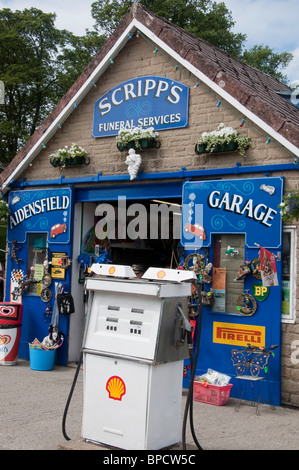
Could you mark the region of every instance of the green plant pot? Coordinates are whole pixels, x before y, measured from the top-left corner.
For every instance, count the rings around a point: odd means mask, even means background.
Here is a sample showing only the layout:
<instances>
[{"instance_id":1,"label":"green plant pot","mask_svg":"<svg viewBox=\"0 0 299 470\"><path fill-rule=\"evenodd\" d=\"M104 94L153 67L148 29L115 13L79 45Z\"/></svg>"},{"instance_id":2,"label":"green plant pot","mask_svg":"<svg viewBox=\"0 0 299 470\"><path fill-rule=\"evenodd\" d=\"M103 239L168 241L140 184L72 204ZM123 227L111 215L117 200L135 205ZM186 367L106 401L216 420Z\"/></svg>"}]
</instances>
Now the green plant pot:
<instances>
[{"instance_id":1,"label":"green plant pot","mask_svg":"<svg viewBox=\"0 0 299 470\"><path fill-rule=\"evenodd\" d=\"M82 155L79 155L73 158L67 158L62 161L61 159L57 158L51 159L50 162L53 167L70 166L87 164L89 163L89 159Z\"/></svg>"},{"instance_id":2,"label":"green plant pot","mask_svg":"<svg viewBox=\"0 0 299 470\"><path fill-rule=\"evenodd\" d=\"M135 143L135 141L131 141L125 144L119 143L117 143L117 148L121 151L128 150L132 148L137 149L137 147Z\"/></svg>"},{"instance_id":3,"label":"green plant pot","mask_svg":"<svg viewBox=\"0 0 299 470\"><path fill-rule=\"evenodd\" d=\"M76 157L68 159L66 163L68 165L81 165L85 163L85 156L76 156Z\"/></svg>"},{"instance_id":4,"label":"green plant pot","mask_svg":"<svg viewBox=\"0 0 299 470\"><path fill-rule=\"evenodd\" d=\"M126 144L118 143L117 144L117 148L121 151L128 150L132 148L136 150L156 147L156 148L160 147L160 142L157 140L153 138L144 138L138 140L138 144L137 145L135 141L131 141Z\"/></svg>"},{"instance_id":5,"label":"green plant pot","mask_svg":"<svg viewBox=\"0 0 299 470\"><path fill-rule=\"evenodd\" d=\"M238 147L237 143L235 142L231 142L227 144L219 144L218 143L211 153L209 150L206 150L206 144L196 144L195 147L195 153L199 155L201 154L214 153L226 152L231 151L235 151Z\"/></svg>"},{"instance_id":6,"label":"green plant pot","mask_svg":"<svg viewBox=\"0 0 299 470\"><path fill-rule=\"evenodd\" d=\"M53 167L59 167L61 163L60 164L60 159L58 159L54 158L56 159L51 159L50 162Z\"/></svg>"},{"instance_id":7,"label":"green plant pot","mask_svg":"<svg viewBox=\"0 0 299 470\"><path fill-rule=\"evenodd\" d=\"M204 144L196 144L195 147L195 153L198 155L205 153L209 153L207 152L206 151L206 145Z\"/></svg>"},{"instance_id":8,"label":"green plant pot","mask_svg":"<svg viewBox=\"0 0 299 470\"><path fill-rule=\"evenodd\" d=\"M152 148L156 146L156 140L153 138L144 138L139 140L139 144L141 148Z\"/></svg>"}]
</instances>

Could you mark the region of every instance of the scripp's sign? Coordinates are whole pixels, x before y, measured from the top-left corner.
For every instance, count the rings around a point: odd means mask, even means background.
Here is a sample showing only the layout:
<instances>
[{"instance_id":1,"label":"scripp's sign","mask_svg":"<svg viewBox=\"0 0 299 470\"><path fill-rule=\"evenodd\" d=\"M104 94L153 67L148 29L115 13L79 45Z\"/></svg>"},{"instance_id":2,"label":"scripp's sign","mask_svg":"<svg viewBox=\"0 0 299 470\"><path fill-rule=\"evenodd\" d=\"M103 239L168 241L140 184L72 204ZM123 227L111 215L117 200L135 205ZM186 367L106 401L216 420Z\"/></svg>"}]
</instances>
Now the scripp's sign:
<instances>
[{"instance_id":1,"label":"scripp's sign","mask_svg":"<svg viewBox=\"0 0 299 470\"><path fill-rule=\"evenodd\" d=\"M145 128L152 127L156 130L175 128L187 127L188 123L188 109L189 87L177 81L158 76L143 76L123 82L111 89L97 100L94 105L93 128L93 137L101 137L117 135L120 129L132 129L135 127L140 127Z\"/></svg>"},{"instance_id":2,"label":"scripp's sign","mask_svg":"<svg viewBox=\"0 0 299 470\"><path fill-rule=\"evenodd\" d=\"M283 190L283 178L247 178L249 179L190 182L185 183L183 191L182 243L186 246L198 247L205 246L211 246L212 240L212 234L223 233L244 233L247 247L255 247L255 243L267 247L278 248L281 243L282 225L280 213L278 206L281 201ZM202 215L197 209L201 207Z\"/></svg>"},{"instance_id":3,"label":"scripp's sign","mask_svg":"<svg viewBox=\"0 0 299 470\"><path fill-rule=\"evenodd\" d=\"M70 231L71 190L67 188L63 189L16 191L10 192L9 201L10 214L8 224L8 243L16 239L19 243L26 241L27 232L48 232L48 242L55 243L69 243Z\"/></svg>"}]
</instances>

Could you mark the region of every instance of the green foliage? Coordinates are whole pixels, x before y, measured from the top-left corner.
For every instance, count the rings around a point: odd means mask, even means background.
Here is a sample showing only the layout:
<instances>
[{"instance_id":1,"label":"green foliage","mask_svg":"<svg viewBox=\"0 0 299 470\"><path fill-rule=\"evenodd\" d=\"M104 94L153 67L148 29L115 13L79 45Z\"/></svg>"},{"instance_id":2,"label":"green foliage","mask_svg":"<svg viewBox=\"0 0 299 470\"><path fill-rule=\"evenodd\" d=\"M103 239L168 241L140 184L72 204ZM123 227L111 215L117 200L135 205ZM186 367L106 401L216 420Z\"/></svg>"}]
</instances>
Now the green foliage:
<instances>
[{"instance_id":1,"label":"green foliage","mask_svg":"<svg viewBox=\"0 0 299 470\"><path fill-rule=\"evenodd\" d=\"M3 250L5 250L6 246L6 241L7 225L0 225L0 248ZM5 264L5 260L6 256L4 251L0 251L0 262L3 264Z\"/></svg>"},{"instance_id":2,"label":"green foliage","mask_svg":"<svg viewBox=\"0 0 299 470\"><path fill-rule=\"evenodd\" d=\"M249 49L244 51L242 55L242 59L245 63L262 71L274 77L280 81L286 83L288 78L281 73L280 69L285 68L289 64L293 57L292 53L288 52L276 53L270 47L266 45L256 45Z\"/></svg>"},{"instance_id":3,"label":"green foliage","mask_svg":"<svg viewBox=\"0 0 299 470\"><path fill-rule=\"evenodd\" d=\"M207 152L213 152L219 146L226 144L235 143L239 152L242 156L245 156L245 151L250 145L251 139L243 135L240 135L236 130L231 127L225 127L223 123L220 123L216 130L210 132L206 132L202 133L201 138L197 142L198 145L204 145Z\"/></svg>"},{"instance_id":4,"label":"green foliage","mask_svg":"<svg viewBox=\"0 0 299 470\"><path fill-rule=\"evenodd\" d=\"M75 159L78 157L86 157L87 153L85 149L73 143L71 146L66 146L57 150L57 151L50 155L49 158L51 162L55 163L63 169L66 165L66 161L71 159Z\"/></svg>"},{"instance_id":5,"label":"green foliage","mask_svg":"<svg viewBox=\"0 0 299 470\"><path fill-rule=\"evenodd\" d=\"M78 37L65 30L59 30L54 26L56 15L51 13L45 13L35 8L12 12L9 8L0 10L0 79L5 85L5 104L0 106L0 162L4 168L34 132L59 100L67 91L103 43L104 37L99 35L95 32L86 32L86 36Z\"/></svg>"},{"instance_id":6,"label":"green foliage","mask_svg":"<svg viewBox=\"0 0 299 470\"><path fill-rule=\"evenodd\" d=\"M106 38L104 35L100 35L96 32L87 30L85 36L76 36L68 32L67 35L68 43L66 47L62 48L61 54L56 59L62 63L63 63L63 69L58 72L58 81L62 95L67 92L70 87L89 63L94 55L100 50Z\"/></svg>"},{"instance_id":7,"label":"green foliage","mask_svg":"<svg viewBox=\"0 0 299 470\"><path fill-rule=\"evenodd\" d=\"M3 224L7 222L8 217L10 213L9 207L7 203L1 198L0 199L0 224Z\"/></svg>"},{"instance_id":8,"label":"green foliage","mask_svg":"<svg viewBox=\"0 0 299 470\"><path fill-rule=\"evenodd\" d=\"M291 192L284 196L283 195L282 201L278 206L281 211L281 217L284 222L289 223L293 221L294 220L299 220L299 193L297 192Z\"/></svg>"},{"instance_id":9,"label":"green foliage","mask_svg":"<svg viewBox=\"0 0 299 470\"><path fill-rule=\"evenodd\" d=\"M56 54L64 39L64 33L54 28L55 15L45 13L35 8L12 12L8 9L0 10L0 78L5 84L5 104L0 107L0 154L2 163L8 163L14 156L18 148L25 143L28 138L48 113L50 109L57 100L56 75L57 71L60 66L55 60Z\"/></svg>"},{"instance_id":10,"label":"green foliage","mask_svg":"<svg viewBox=\"0 0 299 470\"><path fill-rule=\"evenodd\" d=\"M159 137L159 133L155 131L153 127L150 127L146 129L142 129L141 127L136 127L132 129L121 129L118 134L116 138L117 143L124 145L124 146L130 142L134 142L136 147L136 148L140 148L141 146L139 142L141 139L152 139L156 141Z\"/></svg>"}]
</instances>

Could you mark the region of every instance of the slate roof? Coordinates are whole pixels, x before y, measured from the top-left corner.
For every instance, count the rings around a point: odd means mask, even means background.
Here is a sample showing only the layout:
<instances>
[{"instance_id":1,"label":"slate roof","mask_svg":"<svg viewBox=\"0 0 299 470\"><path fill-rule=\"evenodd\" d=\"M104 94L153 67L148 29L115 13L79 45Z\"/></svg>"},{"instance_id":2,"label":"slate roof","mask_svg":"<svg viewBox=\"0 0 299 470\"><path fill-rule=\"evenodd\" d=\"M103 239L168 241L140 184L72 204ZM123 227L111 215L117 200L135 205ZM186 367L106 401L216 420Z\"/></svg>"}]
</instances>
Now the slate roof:
<instances>
[{"instance_id":1,"label":"slate roof","mask_svg":"<svg viewBox=\"0 0 299 470\"><path fill-rule=\"evenodd\" d=\"M151 12L135 2L116 30L106 41L101 49L92 60L73 85L35 132L9 165L0 175L0 184L6 181L32 148L47 130L53 121L62 111L66 105L79 90L101 61L108 55L110 50L135 18L170 48L203 73L216 84L225 82L223 89L244 106L270 126L280 135L299 148L299 137L298 133L299 119L299 110L276 93L290 91L289 87L281 83L274 78L254 68L249 66L234 58L225 52Z\"/></svg>"}]
</instances>

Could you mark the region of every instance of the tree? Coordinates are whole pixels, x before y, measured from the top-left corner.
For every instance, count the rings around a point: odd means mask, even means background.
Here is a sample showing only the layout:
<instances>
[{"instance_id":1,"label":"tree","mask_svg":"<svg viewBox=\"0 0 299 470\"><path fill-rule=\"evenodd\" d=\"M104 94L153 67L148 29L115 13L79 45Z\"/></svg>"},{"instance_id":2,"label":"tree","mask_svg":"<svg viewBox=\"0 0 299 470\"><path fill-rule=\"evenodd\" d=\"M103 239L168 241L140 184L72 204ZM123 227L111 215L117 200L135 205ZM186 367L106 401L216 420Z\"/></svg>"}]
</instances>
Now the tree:
<instances>
[{"instance_id":1,"label":"tree","mask_svg":"<svg viewBox=\"0 0 299 470\"><path fill-rule=\"evenodd\" d=\"M251 49L247 50L245 49L242 55L242 60L247 64L258 69L263 71L268 74L276 78L282 82L287 83L287 77L281 73L281 69L285 68L289 64L293 57L293 54L289 52L275 53L269 46L265 45L254 45Z\"/></svg>"},{"instance_id":2,"label":"tree","mask_svg":"<svg viewBox=\"0 0 299 470\"><path fill-rule=\"evenodd\" d=\"M55 14L46 14L39 10L32 8L14 12L9 9L0 10L0 79L5 85L5 104L0 106L0 158L3 163L8 163L15 154L17 150L35 130L37 126L49 111L49 109L57 97L57 91L54 84L57 71L59 65L55 61L55 57L64 39L64 33L54 28Z\"/></svg>"},{"instance_id":3,"label":"tree","mask_svg":"<svg viewBox=\"0 0 299 470\"><path fill-rule=\"evenodd\" d=\"M232 32L232 28L235 24L229 11L223 2L217 3L210 0L140 0L139 3L159 16L163 17L180 27L235 56L240 55L246 35ZM109 35L112 33L135 0L97 0L92 5L92 16L96 22L95 27Z\"/></svg>"},{"instance_id":4,"label":"tree","mask_svg":"<svg viewBox=\"0 0 299 470\"><path fill-rule=\"evenodd\" d=\"M68 43L67 47L63 48L61 53L56 59L63 64L63 68L58 73L58 82L62 95L68 90L91 60L94 55L100 50L106 38L106 35L100 35L95 31L87 31L85 36L76 36L71 33L67 33Z\"/></svg>"},{"instance_id":5,"label":"tree","mask_svg":"<svg viewBox=\"0 0 299 470\"><path fill-rule=\"evenodd\" d=\"M15 155L19 149L34 132L58 101L70 87L103 43L104 39L95 32L86 32L85 36L79 38L66 30L59 30L54 26L56 15L52 13L45 13L35 8L12 12L9 8L0 10L0 79L5 85L5 103L0 106L0 161L5 167Z\"/></svg>"}]
</instances>

